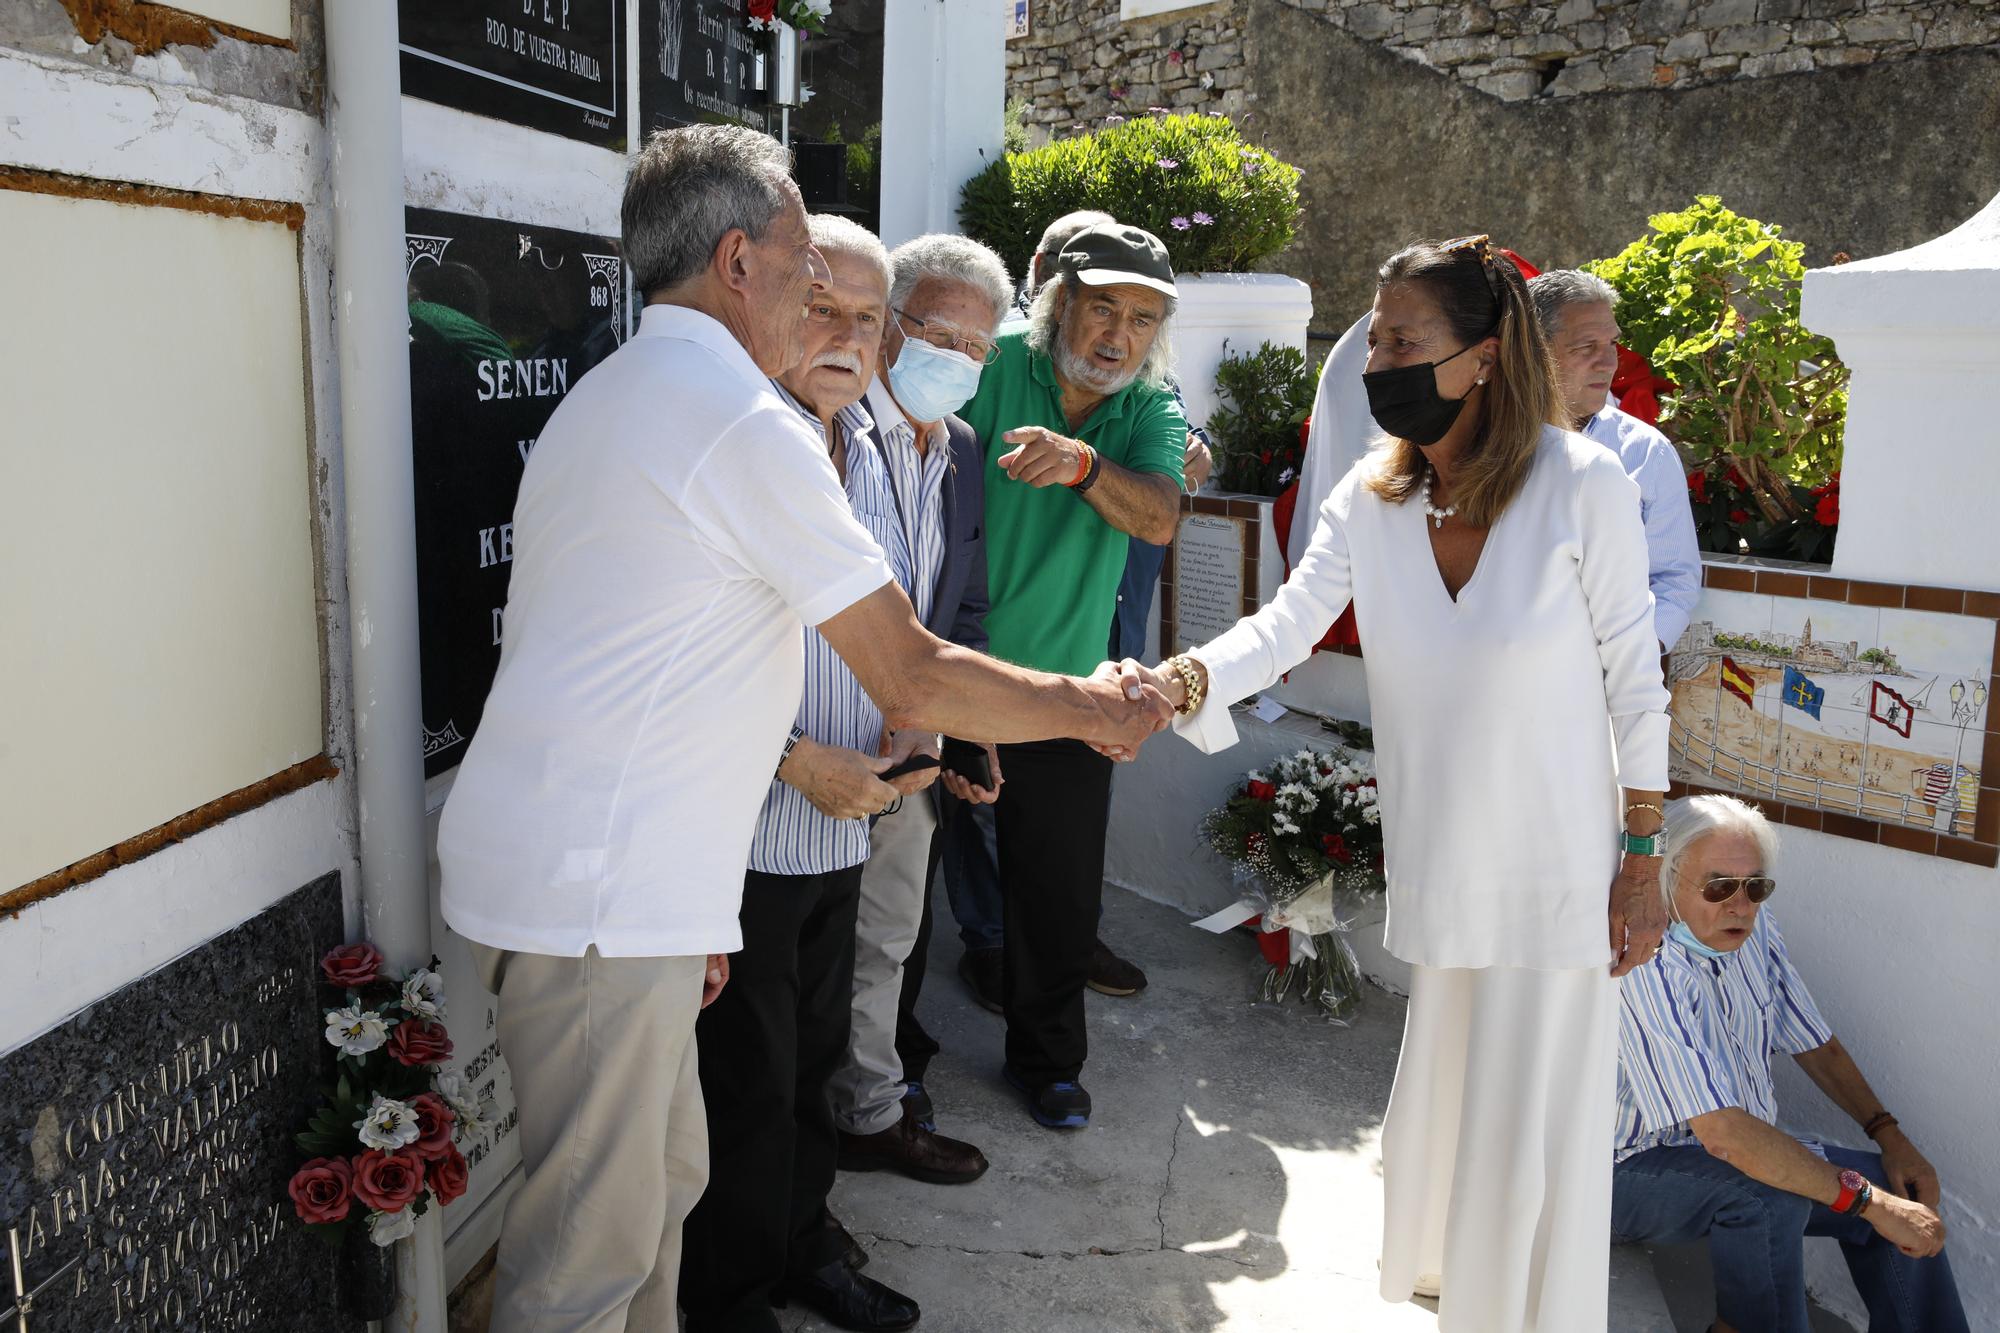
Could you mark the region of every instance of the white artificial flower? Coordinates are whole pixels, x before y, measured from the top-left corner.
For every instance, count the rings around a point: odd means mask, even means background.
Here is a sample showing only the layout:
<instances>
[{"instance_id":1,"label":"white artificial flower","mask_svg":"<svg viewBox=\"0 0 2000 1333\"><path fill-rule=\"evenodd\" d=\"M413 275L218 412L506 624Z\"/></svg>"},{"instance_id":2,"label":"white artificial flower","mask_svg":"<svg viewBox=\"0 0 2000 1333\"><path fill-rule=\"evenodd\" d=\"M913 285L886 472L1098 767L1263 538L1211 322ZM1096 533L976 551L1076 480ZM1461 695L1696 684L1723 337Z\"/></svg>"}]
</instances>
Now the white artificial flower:
<instances>
[{"instance_id":1,"label":"white artificial flower","mask_svg":"<svg viewBox=\"0 0 2000 1333\"><path fill-rule=\"evenodd\" d=\"M436 972L426 968L415 969L402 984L401 1002L405 1010L426 1020L442 1020L446 1014L446 1002L441 976Z\"/></svg>"},{"instance_id":2,"label":"white artificial flower","mask_svg":"<svg viewBox=\"0 0 2000 1333\"><path fill-rule=\"evenodd\" d=\"M387 1040L388 1025L379 1013L356 1006L327 1011L325 1036L328 1043L337 1046L344 1055L359 1057L381 1048Z\"/></svg>"},{"instance_id":3,"label":"white artificial flower","mask_svg":"<svg viewBox=\"0 0 2000 1333\"><path fill-rule=\"evenodd\" d=\"M412 1211L408 1206L394 1213L371 1212L368 1222L370 1239L379 1247L386 1247L413 1234L415 1227L415 1219Z\"/></svg>"},{"instance_id":4,"label":"white artificial flower","mask_svg":"<svg viewBox=\"0 0 2000 1333\"><path fill-rule=\"evenodd\" d=\"M434 1090L453 1113L460 1127L483 1128L480 1105L470 1083L461 1074L454 1072L441 1072L433 1080Z\"/></svg>"},{"instance_id":5,"label":"white artificial flower","mask_svg":"<svg viewBox=\"0 0 2000 1333\"><path fill-rule=\"evenodd\" d=\"M354 1124L365 1147L387 1151L395 1151L416 1141L420 1133L417 1116L407 1103L383 1097L378 1092L365 1116Z\"/></svg>"},{"instance_id":6,"label":"white artificial flower","mask_svg":"<svg viewBox=\"0 0 2000 1333\"><path fill-rule=\"evenodd\" d=\"M801 0L803 7L815 16L824 19L830 15L831 7L831 0Z\"/></svg>"},{"instance_id":7,"label":"white artificial flower","mask_svg":"<svg viewBox=\"0 0 2000 1333\"><path fill-rule=\"evenodd\" d=\"M1278 484L1282 485L1288 485L1297 474L1293 468L1287 467L1280 474L1278 478Z\"/></svg>"}]
</instances>

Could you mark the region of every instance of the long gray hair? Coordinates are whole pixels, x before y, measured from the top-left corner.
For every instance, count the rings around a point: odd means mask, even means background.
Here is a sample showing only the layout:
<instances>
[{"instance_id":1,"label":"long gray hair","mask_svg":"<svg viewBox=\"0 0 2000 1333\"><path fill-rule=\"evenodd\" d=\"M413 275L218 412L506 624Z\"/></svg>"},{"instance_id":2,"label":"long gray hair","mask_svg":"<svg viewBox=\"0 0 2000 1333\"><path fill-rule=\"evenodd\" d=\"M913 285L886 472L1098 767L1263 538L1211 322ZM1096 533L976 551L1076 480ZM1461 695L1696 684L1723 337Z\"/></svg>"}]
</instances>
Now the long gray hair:
<instances>
[{"instance_id":1,"label":"long gray hair","mask_svg":"<svg viewBox=\"0 0 2000 1333\"><path fill-rule=\"evenodd\" d=\"M1030 311L1026 341L1030 350L1054 357L1060 328L1073 295L1083 289L1082 281L1072 272L1063 272L1059 280L1046 283L1036 297ZM1154 388L1163 388L1173 365L1171 330L1178 303L1176 297L1163 295L1164 313L1150 349L1138 367L1135 380Z\"/></svg>"},{"instance_id":2,"label":"long gray hair","mask_svg":"<svg viewBox=\"0 0 2000 1333\"><path fill-rule=\"evenodd\" d=\"M1684 857L1695 844L1714 833L1735 832L1749 835L1757 845L1763 874L1770 874L1778 852L1778 837L1775 829L1760 810L1736 798L1718 794L1702 794L1669 801L1665 808L1666 847L1659 874L1660 889L1670 917L1679 918L1674 906L1678 874Z\"/></svg>"}]
</instances>

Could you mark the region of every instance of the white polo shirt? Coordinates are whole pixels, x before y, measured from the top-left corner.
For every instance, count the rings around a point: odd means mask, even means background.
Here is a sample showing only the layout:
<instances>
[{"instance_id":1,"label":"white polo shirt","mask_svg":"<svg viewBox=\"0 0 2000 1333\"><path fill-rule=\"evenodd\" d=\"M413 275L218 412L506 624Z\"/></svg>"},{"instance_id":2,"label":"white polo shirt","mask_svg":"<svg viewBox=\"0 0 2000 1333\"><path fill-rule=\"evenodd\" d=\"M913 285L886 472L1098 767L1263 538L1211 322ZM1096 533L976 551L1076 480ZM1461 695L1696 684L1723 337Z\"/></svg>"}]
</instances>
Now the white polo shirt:
<instances>
[{"instance_id":1,"label":"white polo shirt","mask_svg":"<svg viewBox=\"0 0 2000 1333\"><path fill-rule=\"evenodd\" d=\"M634 339L578 381L543 429L524 473L514 512L514 556L501 657L492 691L443 813L439 836L443 917L460 934L497 948L552 955L665 956L735 951L741 943L737 914L753 827L802 695L802 627L819 624L892 580L880 548L854 517L820 437L770 387L747 353L717 321L681 306L647 306Z\"/></svg>"}]
</instances>

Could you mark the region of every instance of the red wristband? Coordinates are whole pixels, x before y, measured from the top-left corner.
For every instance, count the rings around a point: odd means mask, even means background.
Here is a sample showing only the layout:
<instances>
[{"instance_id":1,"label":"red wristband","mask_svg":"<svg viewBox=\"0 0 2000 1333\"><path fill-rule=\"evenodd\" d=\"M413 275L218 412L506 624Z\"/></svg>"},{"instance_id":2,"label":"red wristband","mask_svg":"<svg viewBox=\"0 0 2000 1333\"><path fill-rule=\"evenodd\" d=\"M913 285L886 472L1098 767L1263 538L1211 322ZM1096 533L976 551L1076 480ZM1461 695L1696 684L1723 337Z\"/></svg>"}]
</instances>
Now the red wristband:
<instances>
[{"instance_id":1,"label":"red wristband","mask_svg":"<svg viewBox=\"0 0 2000 1333\"><path fill-rule=\"evenodd\" d=\"M1079 446L1081 451L1079 471L1066 486L1072 488L1086 480L1090 473L1093 460L1094 452L1088 444L1079 442Z\"/></svg>"}]
</instances>

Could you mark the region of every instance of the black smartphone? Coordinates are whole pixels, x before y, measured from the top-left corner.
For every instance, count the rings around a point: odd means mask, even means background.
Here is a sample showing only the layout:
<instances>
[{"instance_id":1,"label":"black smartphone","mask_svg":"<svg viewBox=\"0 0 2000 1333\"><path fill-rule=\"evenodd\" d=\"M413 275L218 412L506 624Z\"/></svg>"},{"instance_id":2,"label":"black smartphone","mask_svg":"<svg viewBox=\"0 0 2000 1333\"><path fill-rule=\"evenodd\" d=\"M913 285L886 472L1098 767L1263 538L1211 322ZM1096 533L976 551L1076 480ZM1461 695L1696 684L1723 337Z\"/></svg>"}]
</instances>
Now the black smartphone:
<instances>
[{"instance_id":1,"label":"black smartphone","mask_svg":"<svg viewBox=\"0 0 2000 1333\"><path fill-rule=\"evenodd\" d=\"M945 737L941 747L943 769L958 775L973 785L988 790L993 789L993 777L985 748L979 744L952 737Z\"/></svg>"},{"instance_id":2,"label":"black smartphone","mask_svg":"<svg viewBox=\"0 0 2000 1333\"><path fill-rule=\"evenodd\" d=\"M940 766L940 760L936 757L920 753L913 753L902 762L893 766L878 776L880 780L885 781L912 773Z\"/></svg>"}]
</instances>

